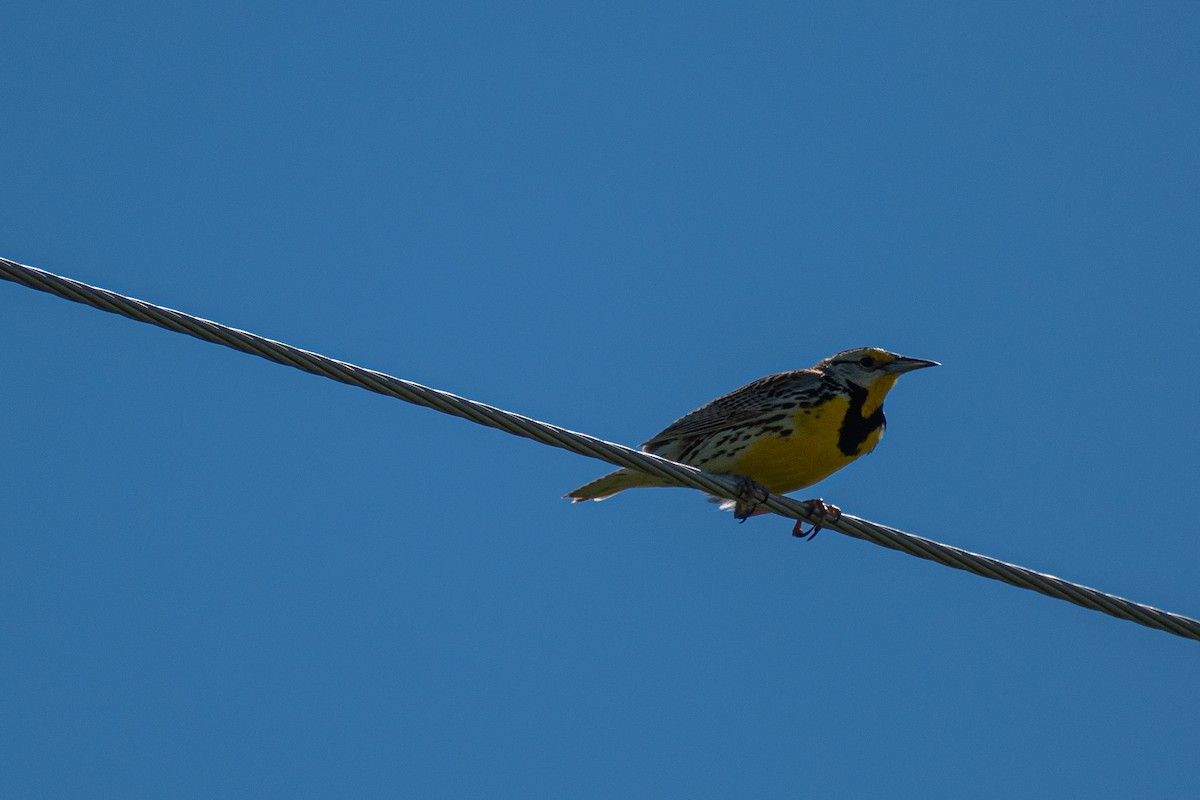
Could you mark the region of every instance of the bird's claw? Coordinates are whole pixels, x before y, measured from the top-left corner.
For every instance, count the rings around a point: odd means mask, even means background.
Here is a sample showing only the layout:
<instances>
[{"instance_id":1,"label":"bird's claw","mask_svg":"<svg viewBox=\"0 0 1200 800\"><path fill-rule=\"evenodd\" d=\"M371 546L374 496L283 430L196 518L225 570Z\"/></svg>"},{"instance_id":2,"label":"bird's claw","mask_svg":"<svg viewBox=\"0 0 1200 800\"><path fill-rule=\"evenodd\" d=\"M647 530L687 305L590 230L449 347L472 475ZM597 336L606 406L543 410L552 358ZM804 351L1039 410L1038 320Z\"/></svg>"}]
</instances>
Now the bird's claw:
<instances>
[{"instance_id":1,"label":"bird's claw","mask_svg":"<svg viewBox=\"0 0 1200 800\"><path fill-rule=\"evenodd\" d=\"M803 521L797 521L791 533L795 537L810 540L828 523L836 522L842 515L840 508L831 504L827 504L821 498L815 498L803 502L808 506L809 513L813 519L812 528L806 532L803 528Z\"/></svg>"},{"instance_id":2,"label":"bird's claw","mask_svg":"<svg viewBox=\"0 0 1200 800\"><path fill-rule=\"evenodd\" d=\"M739 522L743 522L755 513L757 506L766 501L769 496L768 490L760 484L747 477L738 475L734 477L739 498L735 501L734 516Z\"/></svg>"}]
</instances>

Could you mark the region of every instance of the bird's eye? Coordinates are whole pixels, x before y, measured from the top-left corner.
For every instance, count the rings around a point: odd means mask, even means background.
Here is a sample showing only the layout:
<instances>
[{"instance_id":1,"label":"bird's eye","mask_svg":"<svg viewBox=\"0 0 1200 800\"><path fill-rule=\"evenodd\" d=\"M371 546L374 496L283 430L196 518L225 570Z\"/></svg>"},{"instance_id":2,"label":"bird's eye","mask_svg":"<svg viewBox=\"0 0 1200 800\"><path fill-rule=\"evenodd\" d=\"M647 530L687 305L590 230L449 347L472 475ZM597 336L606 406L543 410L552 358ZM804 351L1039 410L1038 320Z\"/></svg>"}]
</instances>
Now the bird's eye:
<instances>
[{"instance_id":1,"label":"bird's eye","mask_svg":"<svg viewBox=\"0 0 1200 800\"><path fill-rule=\"evenodd\" d=\"M868 355L861 358L858 362L864 367L869 368L874 366L876 362L873 357Z\"/></svg>"}]
</instances>

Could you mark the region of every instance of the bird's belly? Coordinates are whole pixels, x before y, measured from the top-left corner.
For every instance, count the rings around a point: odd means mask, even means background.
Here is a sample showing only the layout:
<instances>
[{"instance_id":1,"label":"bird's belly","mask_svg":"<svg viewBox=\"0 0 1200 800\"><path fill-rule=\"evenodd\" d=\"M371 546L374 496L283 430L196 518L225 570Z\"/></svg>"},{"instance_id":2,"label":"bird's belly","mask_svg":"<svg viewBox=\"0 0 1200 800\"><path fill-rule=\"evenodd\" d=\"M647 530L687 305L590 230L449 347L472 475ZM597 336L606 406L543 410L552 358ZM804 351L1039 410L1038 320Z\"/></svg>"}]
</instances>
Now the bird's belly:
<instances>
[{"instance_id":1,"label":"bird's belly","mask_svg":"<svg viewBox=\"0 0 1200 800\"><path fill-rule=\"evenodd\" d=\"M798 409L791 418L792 427L776 432L768 432L758 438L738 456L731 472L749 477L775 493L791 492L814 484L874 449L882 434L882 428L872 431L853 456L839 450L839 434L848 406L848 400L836 398L818 408Z\"/></svg>"}]
</instances>

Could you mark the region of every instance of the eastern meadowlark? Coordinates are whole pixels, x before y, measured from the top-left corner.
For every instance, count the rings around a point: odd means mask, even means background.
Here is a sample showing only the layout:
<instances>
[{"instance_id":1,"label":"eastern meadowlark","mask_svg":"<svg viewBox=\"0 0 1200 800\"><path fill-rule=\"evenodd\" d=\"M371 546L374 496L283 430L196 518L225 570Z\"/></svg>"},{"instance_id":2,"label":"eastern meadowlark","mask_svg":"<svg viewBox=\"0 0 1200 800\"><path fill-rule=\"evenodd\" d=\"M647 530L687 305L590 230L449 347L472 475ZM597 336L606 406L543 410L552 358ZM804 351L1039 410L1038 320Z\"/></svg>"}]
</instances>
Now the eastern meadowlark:
<instances>
[{"instance_id":1,"label":"eastern meadowlark","mask_svg":"<svg viewBox=\"0 0 1200 800\"><path fill-rule=\"evenodd\" d=\"M934 361L906 357L878 348L857 348L838 353L808 369L785 372L761 378L712 401L672 423L642 446L643 450L714 473L737 476L746 496L743 501L722 503L722 508L733 508L738 519L749 517L768 492L789 493L814 484L876 448L885 428L883 401L901 373L938 365ZM667 480L623 467L566 494L575 502L605 499L628 488L672 485ZM836 508L816 499L808 502L818 516L839 514Z\"/></svg>"}]
</instances>

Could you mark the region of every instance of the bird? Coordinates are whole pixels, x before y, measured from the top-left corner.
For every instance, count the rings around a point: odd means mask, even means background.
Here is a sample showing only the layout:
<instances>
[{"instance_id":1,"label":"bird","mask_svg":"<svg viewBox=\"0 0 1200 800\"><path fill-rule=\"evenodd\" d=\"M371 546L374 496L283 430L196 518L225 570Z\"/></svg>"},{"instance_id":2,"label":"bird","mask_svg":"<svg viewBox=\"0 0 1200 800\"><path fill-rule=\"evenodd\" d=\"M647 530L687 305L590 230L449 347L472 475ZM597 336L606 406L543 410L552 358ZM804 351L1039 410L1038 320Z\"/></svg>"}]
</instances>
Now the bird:
<instances>
[{"instance_id":1,"label":"bird","mask_svg":"<svg viewBox=\"0 0 1200 800\"><path fill-rule=\"evenodd\" d=\"M768 375L717 398L673 422L642 445L643 451L737 479L741 500L722 502L722 509L733 509L739 522L756 513L756 507L772 493L786 494L815 484L876 448L887 425L882 402L901 374L941 364L935 361L908 357L876 347L860 347L839 352L809 368ZM624 467L590 482L564 495L574 502L599 501L631 488L675 485L669 480ZM818 531L822 520L840 517L840 510L820 499L806 500L816 521L809 538ZM805 535L799 522L792 533Z\"/></svg>"}]
</instances>

